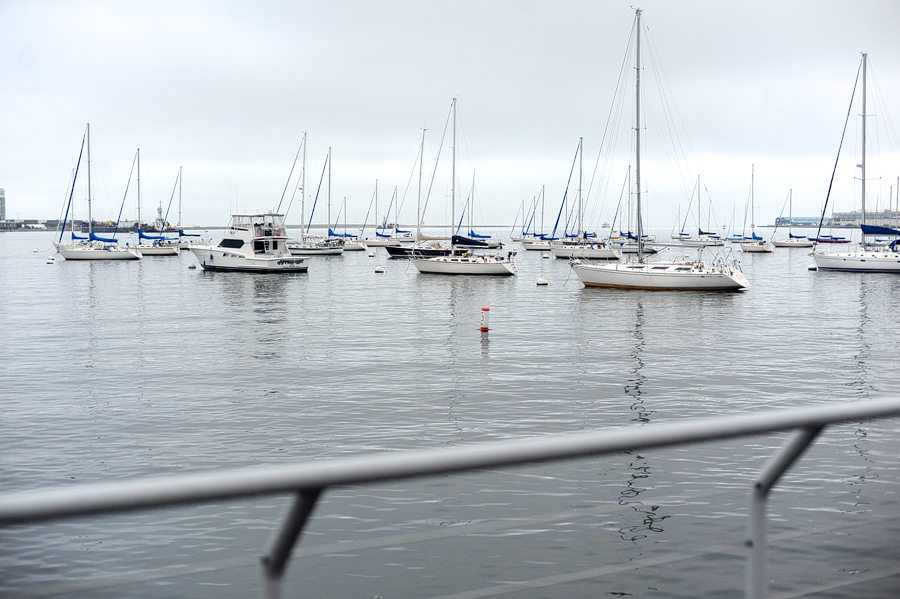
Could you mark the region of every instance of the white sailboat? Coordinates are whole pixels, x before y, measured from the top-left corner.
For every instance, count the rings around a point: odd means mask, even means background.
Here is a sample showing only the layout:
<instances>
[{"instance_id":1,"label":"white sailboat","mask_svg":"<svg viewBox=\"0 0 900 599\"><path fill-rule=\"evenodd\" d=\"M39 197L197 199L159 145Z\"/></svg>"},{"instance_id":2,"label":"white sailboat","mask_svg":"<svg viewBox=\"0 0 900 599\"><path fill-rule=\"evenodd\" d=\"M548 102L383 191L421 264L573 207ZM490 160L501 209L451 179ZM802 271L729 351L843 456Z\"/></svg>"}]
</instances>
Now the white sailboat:
<instances>
[{"instance_id":1,"label":"white sailboat","mask_svg":"<svg viewBox=\"0 0 900 599\"><path fill-rule=\"evenodd\" d=\"M668 290L710 290L727 291L744 289L750 286L737 261L730 261L720 257L711 264L706 264L699 259L691 261L644 262L643 247L641 200L641 114L640 110L641 88L641 55L640 51L641 31L641 9L635 9L635 36L636 44L635 61L635 165L637 224L637 261L596 264L577 262L572 267L585 286L627 289Z\"/></svg>"},{"instance_id":2,"label":"white sailboat","mask_svg":"<svg viewBox=\"0 0 900 599\"><path fill-rule=\"evenodd\" d=\"M577 210L577 236L573 238L565 238L561 240L551 241L550 246L551 253L555 258L610 260L619 260L622 255L621 247L612 246L607 240L601 240L588 234L583 225L582 175L583 171L583 138L580 138L578 147L579 167Z\"/></svg>"},{"instance_id":3,"label":"white sailboat","mask_svg":"<svg viewBox=\"0 0 900 599\"><path fill-rule=\"evenodd\" d=\"M751 225L751 234L750 238L745 238L740 244L741 251L751 253L773 253L775 248L774 244L756 235L755 228L755 190L754 185L755 165L751 165L751 188L750 199Z\"/></svg>"},{"instance_id":4,"label":"white sailboat","mask_svg":"<svg viewBox=\"0 0 900 599\"><path fill-rule=\"evenodd\" d=\"M147 235L142 231L140 161L140 149L138 148L136 153L137 171L137 216L138 242L137 249L145 256L176 256L180 255L180 243L179 239L173 238L167 238L160 234L157 235ZM165 225L165 220L162 215L162 207L158 207L158 215L157 222ZM160 226L160 233L164 229Z\"/></svg>"},{"instance_id":5,"label":"white sailboat","mask_svg":"<svg viewBox=\"0 0 900 599\"><path fill-rule=\"evenodd\" d=\"M310 217L310 224L307 224L305 233L301 228L300 241L288 240L287 249L292 256L327 256L342 255L344 250L343 245L343 239L326 236L317 236L309 234L309 230L315 206L314 204ZM328 187L327 198L328 212L327 219L330 224L331 190L331 148L329 148L326 163L328 174ZM306 144L305 143L306 136L304 133L303 154L303 167L302 171L304 199L301 203L301 207L305 205Z\"/></svg>"},{"instance_id":6,"label":"white sailboat","mask_svg":"<svg viewBox=\"0 0 900 599\"><path fill-rule=\"evenodd\" d=\"M787 239L773 240L772 242L775 247L790 248L806 248L813 247L814 243L805 236L795 235L792 232L792 225L793 221L792 216L792 189L791 189L788 196L789 216L789 226L788 228L789 234Z\"/></svg>"},{"instance_id":7,"label":"white sailboat","mask_svg":"<svg viewBox=\"0 0 900 599\"><path fill-rule=\"evenodd\" d=\"M703 231L700 225L701 221L701 207L700 195L701 188L699 174L697 180L697 214L698 234L695 236L691 235L687 236L680 235L678 239L683 246L700 248L707 247L724 246L724 242L721 237L711 232ZM709 218L707 218L707 228L709 228Z\"/></svg>"},{"instance_id":8,"label":"white sailboat","mask_svg":"<svg viewBox=\"0 0 900 599\"><path fill-rule=\"evenodd\" d=\"M420 274L482 275L506 276L517 275L517 270L512 258L516 254L512 251L508 251L505 256L501 254L476 254L472 249L454 249L450 254L439 256L427 256L417 253L414 248L408 257ZM452 156L451 189L451 224L455 223L456 155L456 98L453 98L451 108L453 119L452 142L453 147Z\"/></svg>"},{"instance_id":9,"label":"white sailboat","mask_svg":"<svg viewBox=\"0 0 900 599\"><path fill-rule=\"evenodd\" d=\"M545 196L545 186L542 185L540 197L541 214L540 227L540 233L532 233L525 232L520 236L518 240L526 251L549 251L552 243L544 232ZM537 210L538 199L537 197L532 201L533 209L527 223L522 226L525 231L529 230L533 221Z\"/></svg>"},{"instance_id":10,"label":"white sailboat","mask_svg":"<svg viewBox=\"0 0 900 599\"><path fill-rule=\"evenodd\" d=\"M65 218L58 242L53 244L59 254L67 260L132 260L142 258L141 252L127 245L123 246L114 238L104 238L96 236L93 231L90 135L90 127L88 122L85 135L87 150L87 194L88 216L88 238L75 237L74 230L70 230L71 242L63 242L62 239L65 232ZM77 173L77 168L72 184L72 190L69 196L67 210L71 207Z\"/></svg>"},{"instance_id":11,"label":"white sailboat","mask_svg":"<svg viewBox=\"0 0 900 599\"><path fill-rule=\"evenodd\" d=\"M861 169L862 219L862 241L859 248L844 252L830 253L814 251L813 258L818 270L827 271L862 272L900 273L900 251L897 247L897 240L886 246L871 247L867 245L867 236L872 235L887 235L900 238L900 231L884 227L876 227L866 224L866 130L867 108L866 94L867 90L867 54L862 52L862 111L861 115L862 123L861 163L857 166Z\"/></svg>"}]
</instances>

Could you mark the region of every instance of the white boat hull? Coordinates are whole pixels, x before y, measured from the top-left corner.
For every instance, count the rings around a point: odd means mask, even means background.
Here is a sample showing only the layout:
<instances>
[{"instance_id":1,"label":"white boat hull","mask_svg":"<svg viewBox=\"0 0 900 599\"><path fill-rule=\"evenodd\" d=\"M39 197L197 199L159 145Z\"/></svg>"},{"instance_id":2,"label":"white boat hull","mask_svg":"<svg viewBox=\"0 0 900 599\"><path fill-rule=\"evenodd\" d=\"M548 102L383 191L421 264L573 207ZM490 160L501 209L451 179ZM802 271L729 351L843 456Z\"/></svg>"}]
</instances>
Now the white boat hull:
<instances>
[{"instance_id":1,"label":"white boat hull","mask_svg":"<svg viewBox=\"0 0 900 599\"><path fill-rule=\"evenodd\" d=\"M698 263L682 262L652 262L639 264L627 264L619 263L598 265L582 263L574 264L572 268L585 286L627 289L691 291L698 290L733 291L749 288L750 283L739 269L718 262L708 267Z\"/></svg>"},{"instance_id":2,"label":"white boat hull","mask_svg":"<svg viewBox=\"0 0 900 599\"><path fill-rule=\"evenodd\" d=\"M778 240L772 242L775 247L792 248L808 248L813 247L814 243L806 239L787 239L785 240Z\"/></svg>"},{"instance_id":3,"label":"white boat hull","mask_svg":"<svg viewBox=\"0 0 900 599\"><path fill-rule=\"evenodd\" d=\"M400 241L396 239L386 238L376 238L372 239L366 238L364 243L369 247L376 247L397 246L401 245Z\"/></svg>"},{"instance_id":4,"label":"white boat hull","mask_svg":"<svg viewBox=\"0 0 900 599\"><path fill-rule=\"evenodd\" d=\"M751 242L749 243L745 242L740 244L741 250L747 253L770 253L774 252L775 247L772 242Z\"/></svg>"},{"instance_id":5,"label":"white boat hull","mask_svg":"<svg viewBox=\"0 0 900 599\"><path fill-rule=\"evenodd\" d=\"M617 260L621 258L622 250L618 248L609 247L604 244L580 244L576 245L572 244L553 244L550 248L551 253L558 258L576 258L606 260Z\"/></svg>"},{"instance_id":6,"label":"white boat hull","mask_svg":"<svg viewBox=\"0 0 900 599\"><path fill-rule=\"evenodd\" d=\"M109 246L85 244L55 244L58 253L67 260L133 260L142 258L142 254L134 248L118 246Z\"/></svg>"},{"instance_id":7,"label":"white boat hull","mask_svg":"<svg viewBox=\"0 0 900 599\"><path fill-rule=\"evenodd\" d=\"M343 245L343 251L363 251L368 249L368 245L364 242L352 240L346 240Z\"/></svg>"},{"instance_id":8,"label":"white boat hull","mask_svg":"<svg viewBox=\"0 0 900 599\"><path fill-rule=\"evenodd\" d=\"M813 258L818 270L827 271L862 272L900 273L900 253L892 251L849 251L834 253L813 253Z\"/></svg>"},{"instance_id":9,"label":"white boat hull","mask_svg":"<svg viewBox=\"0 0 900 599\"><path fill-rule=\"evenodd\" d=\"M138 245L137 248L140 253L144 256L176 256L180 255L180 245L164 245L160 246L148 245Z\"/></svg>"},{"instance_id":10,"label":"white boat hull","mask_svg":"<svg viewBox=\"0 0 900 599\"><path fill-rule=\"evenodd\" d=\"M336 255L343 255L344 248L340 246L325 246L307 245L301 246L288 246L289 253L293 256L313 256Z\"/></svg>"},{"instance_id":11,"label":"white boat hull","mask_svg":"<svg viewBox=\"0 0 900 599\"><path fill-rule=\"evenodd\" d=\"M713 247L724 246L724 242L722 239L704 238L695 238L687 237L689 238L681 237L679 240L682 245L688 247Z\"/></svg>"},{"instance_id":12,"label":"white boat hull","mask_svg":"<svg viewBox=\"0 0 900 599\"><path fill-rule=\"evenodd\" d=\"M532 239L524 238L520 242L525 250L534 251L545 251L550 250L551 246L551 242L539 239Z\"/></svg>"},{"instance_id":13,"label":"white boat hull","mask_svg":"<svg viewBox=\"0 0 900 599\"><path fill-rule=\"evenodd\" d=\"M517 274L516 266L511 260L498 258L491 256L479 256L442 256L429 258L419 257L410 257L410 260L420 273L425 274L485 275L502 276L509 276Z\"/></svg>"},{"instance_id":14,"label":"white boat hull","mask_svg":"<svg viewBox=\"0 0 900 599\"><path fill-rule=\"evenodd\" d=\"M244 255L216 246L192 246L190 250L204 269L211 271L260 272L269 273L285 273L308 272L309 257L301 257L287 256L282 253L276 254L258 254L251 257Z\"/></svg>"}]
</instances>

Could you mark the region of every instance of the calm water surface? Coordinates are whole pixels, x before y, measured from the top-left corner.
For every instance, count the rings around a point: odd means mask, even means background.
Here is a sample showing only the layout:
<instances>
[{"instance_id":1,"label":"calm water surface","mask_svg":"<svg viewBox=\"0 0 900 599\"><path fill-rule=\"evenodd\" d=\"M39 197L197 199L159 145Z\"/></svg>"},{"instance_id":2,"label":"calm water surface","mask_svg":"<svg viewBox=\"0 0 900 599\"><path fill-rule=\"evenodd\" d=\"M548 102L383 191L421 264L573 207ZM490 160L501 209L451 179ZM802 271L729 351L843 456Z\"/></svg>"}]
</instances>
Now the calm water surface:
<instances>
[{"instance_id":1,"label":"calm water surface","mask_svg":"<svg viewBox=\"0 0 900 599\"><path fill-rule=\"evenodd\" d=\"M0 380L5 391L0 420L0 478L4 492L215 469L322 459L340 455L442 446L895 396L900 378L900 276L808 272L809 250L780 250L774 255L739 254L753 289L737 294L610 291L584 288L565 263L520 250L518 278L420 276L406 261L389 261L383 249L312 259L309 274L277 276L191 271L192 255L117 263L46 262L51 233L0 233ZM785 437L774 435L720 443L401 483L331 490L323 496L289 567L284 593L290 597L492 597L508 582L529 583L513 597L741 597L744 586L746 518L751 479ZM0 529L0 592L3 596L140 597L243 597L259 595L258 558L289 502L278 497ZM830 428L786 477L771 498L770 590L783 598L819 587L816 597L894 597L900 577L873 577L899 565L900 422L887 421ZM491 331L479 333L481 306L491 307ZM534 284L541 275L552 281L548 288Z\"/></svg>"}]
</instances>

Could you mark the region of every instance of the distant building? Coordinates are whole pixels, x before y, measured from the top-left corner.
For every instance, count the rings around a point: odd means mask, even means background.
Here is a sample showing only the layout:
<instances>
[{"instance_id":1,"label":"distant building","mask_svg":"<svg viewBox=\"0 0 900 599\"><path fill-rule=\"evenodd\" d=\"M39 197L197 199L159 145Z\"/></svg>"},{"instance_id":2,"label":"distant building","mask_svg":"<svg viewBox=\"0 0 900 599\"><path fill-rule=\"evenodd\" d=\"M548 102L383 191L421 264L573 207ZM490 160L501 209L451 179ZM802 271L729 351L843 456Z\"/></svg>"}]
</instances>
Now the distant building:
<instances>
[{"instance_id":1,"label":"distant building","mask_svg":"<svg viewBox=\"0 0 900 599\"><path fill-rule=\"evenodd\" d=\"M870 225L889 227L894 228L900 220L900 213L888 209L876 212L872 211L866 211L866 223ZM835 226L848 227L857 227L862 224L862 215L861 211L852 211L850 212L834 212L833 217Z\"/></svg>"},{"instance_id":2,"label":"distant building","mask_svg":"<svg viewBox=\"0 0 900 599\"><path fill-rule=\"evenodd\" d=\"M0 188L0 221L6 221L6 206L5 193L5 189Z\"/></svg>"},{"instance_id":3,"label":"distant building","mask_svg":"<svg viewBox=\"0 0 900 599\"><path fill-rule=\"evenodd\" d=\"M794 217L790 218L784 217L779 217L776 220L776 226L812 227L816 227L819 225L820 217ZM824 226L831 226L832 222L830 218L826 218L823 223Z\"/></svg>"}]
</instances>

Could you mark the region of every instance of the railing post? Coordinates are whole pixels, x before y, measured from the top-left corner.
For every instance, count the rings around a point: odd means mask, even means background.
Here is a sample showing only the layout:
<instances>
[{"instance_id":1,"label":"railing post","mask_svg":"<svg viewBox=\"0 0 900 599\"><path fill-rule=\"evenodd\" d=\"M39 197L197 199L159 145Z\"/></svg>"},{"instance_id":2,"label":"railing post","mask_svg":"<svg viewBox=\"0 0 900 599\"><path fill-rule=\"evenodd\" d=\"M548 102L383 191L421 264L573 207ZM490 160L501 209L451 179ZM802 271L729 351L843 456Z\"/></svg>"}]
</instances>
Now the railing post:
<instances>
[{"instance_id":1,"label":"railing post","mask_svg":"<svg viewBox=\"0 0 900 599\"><path fill-rule=\"evenodd\" d=\"M751 551L749 562L747 594L749 599L764 599L767 589L766 566L766 530L767 526L766 511L768 494L785 471L795 462L821 431L823 427L810 427L801 429L791 437L782 449L767 462L754 485L750 508L750 538L747 543Z\"/></svg>"},{"instance_id":2,"label":"railing post","mask_svg":"<svg viewBox=\"0 0 900 599\"><path fill-rule=\"evenodd\" d=\"M263 585L262 589L264 599L279 599L281 595L281 584L284 572L291 552L322 491L321 488L312 489L299 491L281 528L275 532L271 541L267 555L262 558L263 576Z\"/></svg>"}]
</instances>

